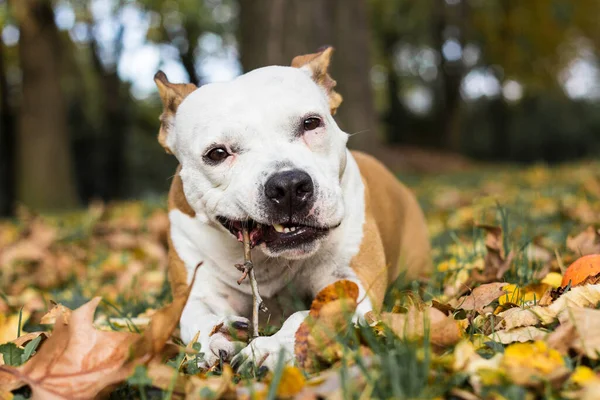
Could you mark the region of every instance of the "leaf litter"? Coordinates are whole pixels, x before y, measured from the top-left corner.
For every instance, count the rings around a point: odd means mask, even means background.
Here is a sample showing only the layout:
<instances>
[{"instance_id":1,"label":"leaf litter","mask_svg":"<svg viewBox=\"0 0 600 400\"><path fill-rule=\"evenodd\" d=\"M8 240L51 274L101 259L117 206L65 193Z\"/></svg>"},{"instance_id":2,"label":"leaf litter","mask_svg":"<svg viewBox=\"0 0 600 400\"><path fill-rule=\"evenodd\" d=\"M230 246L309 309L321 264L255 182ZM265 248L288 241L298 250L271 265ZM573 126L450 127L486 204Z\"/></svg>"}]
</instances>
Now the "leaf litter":
<instances>
[{"instance_id":1,"label":"leaf litter","mask_svg":"<svg viewBox=\"0 0 600 400\"><path fill-rule=\"evenodd\" d=\"M225 364L206 372L197 367L203 349L193 345L183 346L178 338L177 324L185 298L171 299L166 274L166 238L169 220L161 204L130 202L107 205L94 202L87 211L57 216L35 215L21 208L18 220L0 223L0 398L26 397L37 398L93 398L116 393L137 399L156 389L166 398L323 398L341 398L350 390L366 397L403 397L510 398L516 388L530 397L551 395L555 398L593 398L600 385L597 361L600 349L596 333L600 327L600 291L593 268L579 270L577 282L564 273L566 268L581 257L600 253L600 208L588 170L598 165L576 164L553 169L537 166L518 171L482 171L471 176L424 178L412 185L424 206L434 244L433 256L437 267L430 283L419 291L409 285L395 287L385 309L368 315L366 324L357 326L350 319L357 306L357 290L353 282L340 282L326 289L314 300L308 317L296 335L296 366L284 366L261 375L241 375Z\"/></svg>"}]
</instances>

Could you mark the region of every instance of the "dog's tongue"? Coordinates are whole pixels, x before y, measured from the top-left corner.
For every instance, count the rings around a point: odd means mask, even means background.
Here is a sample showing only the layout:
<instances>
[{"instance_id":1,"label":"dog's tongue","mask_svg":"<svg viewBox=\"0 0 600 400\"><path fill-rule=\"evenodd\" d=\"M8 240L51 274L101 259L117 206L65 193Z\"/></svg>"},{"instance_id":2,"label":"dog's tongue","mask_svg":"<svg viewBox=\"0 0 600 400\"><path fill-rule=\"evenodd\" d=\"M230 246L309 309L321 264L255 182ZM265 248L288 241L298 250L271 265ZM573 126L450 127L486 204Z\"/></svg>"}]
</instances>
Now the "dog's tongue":
<instances>
[{"instance_id":1,"label":"dog's tongue","mask_svg":"<svg viewBox=\"0 0 600 400\"><path fill-rule=\"evenodd\" d=\"M255 245L259 242L262 237L262 228L260 227L256 227L251 231L249 233L251 247L255 247ZM243 236L241 231L240 231L238 232L237 233L237 239L239 242L243 242Z\"/></svg>"}]
</instances>

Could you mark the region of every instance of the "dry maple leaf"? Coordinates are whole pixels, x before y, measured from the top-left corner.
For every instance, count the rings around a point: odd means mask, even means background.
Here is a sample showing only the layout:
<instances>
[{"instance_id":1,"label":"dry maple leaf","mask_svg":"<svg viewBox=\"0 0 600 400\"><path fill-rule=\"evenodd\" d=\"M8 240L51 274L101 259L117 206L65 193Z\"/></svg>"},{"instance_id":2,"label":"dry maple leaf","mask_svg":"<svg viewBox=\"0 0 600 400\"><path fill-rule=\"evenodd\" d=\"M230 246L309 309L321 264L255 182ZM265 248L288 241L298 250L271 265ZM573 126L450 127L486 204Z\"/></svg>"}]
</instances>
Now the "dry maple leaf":
<instances>
[{"instance_id":1,"label":"dry maple leaf","mask_svg":"<svg viewBox=\"0 0 600 400\"><path fill-rule=\"evenodd\" d=\"M600 337L598 333L600 330L600 310L586 308L572 307L561 314L560 318L561 324L558 329L553 332L548 339L549 345L565 355L570 348L579 354L587 356L588 358L596 360L600 358Z\"/></svg>"},{"instance_id":2,"label":"dry maple leaf","mask_svg":"<svg viewBox=\"0 0 600 400\"><path fill-rule=\"evenodd\" d=\"M469 311L472 310L481 311L485 307L495 300L506 294L506 292L502 288L508 285L507 283L497 282L484 284L477 287L468 295L462 297L457 300L456 309L461 309Z\"/></svg>"},{"instance_id":3,"label":"dry maple leaf","mask_svg":"<svg viewBox=\"0 0 600 400\"><path fill-rule=\"evenodd\" d=\"M428 307L422 310L415 306L409 308L408 313L382 313L379 317L372 313L367 314L367 321L373 325L380 322L389 327L394 334L404 339L415 340L422 339L425 335L427 329L429 329L430 340L433 345L439 347L447 347L458 343L462 337L462 329L460 323L437 309Z\"/></svg>"},{"instance_id":4,"label":"dry maple leaf","mask_svg":"<svg viewBox=\"0 0 600 400\"><path fill-rule=\"evenodd\" d=\"M600 284L575 287L548 306L535 306L527 308L512 308L497 315L502 319L495 329L511 329L523 326L531 326L539 324L550 324L560 317L561 313L566 312L569 308L580 307L595 307L600 301Z\"/></svg>"},{"instance_id":5,"label":"dry maple leaf","mask_svg":"<svg viewBox=\"0 0 600 400\"><path fill-rule=\"evenodd\" d=\"M341 355L341 345L335 341L335 334L343 331L347 328L349 321L349 316L357 308L358 287L354 282L343 280L334 283L321 290L313 301L308 316L296 332L295 354L298 365L307 370L317 370L321 364L330 364Z\"/></svg>"},{"instance_id":6,"label":"dry maple leaf","mask_svg":"<svg viewBox=\"0 0 600 400\"><path fill-rule=\"evenodd\" d=\"M485 258L485 263L483 272L473 271L473 281L484 283L500 280L510 268L514 256L514 252L510 251L508 255L505 255L503 240L503 235L502 228L496 226L482 225L477 225L477 227L486 230L485 246L487 251Z\"/></svg>"},{"instance_id":7,"label":"dry maple leaf","mask_svg":"<svg viewBox=\"0 0 600 400\"><path fill-rule=\"evenodd\" d=\"M63 322L67 325L71 315L72 311L68 308L61 304L54 303L54 306L40 319L40 324L44 324L52 325L56 323L56 318L60 316Z\"/></svg>"},{"instance_id":8,"label":"dry maple leaf","mask_svg":"<svg viewBox=\"0 0 600 400\"><path fill-rule=\"evenodd\" d=\"M0 390L10 391L27 384L31 387L33 400L73 399L92 399L111 386L126 379L132 372L136 365L149 362L160 354L165 347L168 339L177 325L195 278L195 272L191 283L184 295L175 298L173 303L156 312L149 326L143 335L127 332L111 332L96 330L93 325L94 313L101 299L97 297L74 311L67 324L60 313L56 317L53 334L30 361L19 367L0 366Z\"/></svg>"},{"instance_id":9,"label":"dry maple leaf","mask_svg":"<svg viewBox=\"0 0 600 400\"><path fill-rule=\"evenodd\" d=\"M137 335L126 332L109 332L97 331L92 324L94 312L101 299L97 297L73 312L68 326L59 318L56 323L53 334L30 361L17 368L0 365L0 371L11 374L23 384L29 384L33 394L32 399L64 399L69 398L92 399L105 388L126 378L131 373L131 367L123 368L129 354L129 346L137 339Z\"/></svg>"},{"instance_id":10,"label":"dry maple leaf","mask_svg":"<svg viewBox=\"0 0 600 400\"><path fill-rule=\"evenodd\" d=\"M600 229L596 229L590 225L586 230L573 237L568 235L566 242L567 248L573 252L577 254L582 256L592 254L600 254Z\"/></svg>"},{"instance_id":11,"label":"dry maple leaf","mask_svg":"<svg viewBox=\"0 0 600 400\"><path fill-rule=\"evenodd\" d=\"M532 343L516 343L509 346L505 349L504 356L501 364L504 371L512 381L519 385L532 386L541 386L544 380L554 384L561 383L569 375L569 369L565 366L565 362L559 352L549 347L545 342L540 341L536 341Z\"/></svg>"},{"instance_id":12,"label":"dry maple leaf","mask_svg":"<svg viewBox=\"0 0 600 400\"><path fill-rule=\"evenodd\" d=\"M491 334L490 338L497 342L504 344L509 344L517 342L521 343L531 341L540 340L548 335L548 331L544 330L540 328L531 326L521 327L513 329L496 331Z\"/></svg>"}]
</instances>

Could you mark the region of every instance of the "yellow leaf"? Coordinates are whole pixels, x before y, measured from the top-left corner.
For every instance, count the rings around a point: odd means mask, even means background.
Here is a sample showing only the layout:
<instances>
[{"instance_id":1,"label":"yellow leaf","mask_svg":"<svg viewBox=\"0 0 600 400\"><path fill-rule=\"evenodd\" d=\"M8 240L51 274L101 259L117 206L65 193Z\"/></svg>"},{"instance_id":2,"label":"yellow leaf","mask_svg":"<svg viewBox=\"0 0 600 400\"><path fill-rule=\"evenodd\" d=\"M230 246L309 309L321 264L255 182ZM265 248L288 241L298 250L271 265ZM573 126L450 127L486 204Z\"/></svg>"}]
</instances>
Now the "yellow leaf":
<instances>
[{"instance_id":1,"label":"yellow leaf","mask_svg":"<svg viewBox=\"0 0 600 400\"><path fill-rule=\"evenodd\" d=\"M499 304L512 303L520 306L537 304L547 290L550 286L543 283L539 284L528 285L522 288L520 288L514 284L506 285L503 289L506 293L506 295L499 297ZM559 276L562 281L562 277L559 274Z\"/></svg>"},{"instance_id":2,"label":"yellow leaf","mask_svg":"<svg viewBox=\"0 0 600 400\"><path fill-rule=\"evenodd\" d=\"M551 380L557 377L568 373L561 355L557 350L550 349L546 343L542 341L536 341L532 343L516 343L509 346L505 350L504 357L502 361L502 365L506 373L512 381L518 384L529 385L536 384L541 379Z\"/></svg>"},{"instance_id":3,"label":"yellow leaf","mask_svg":"<svg viewBox=\"0 0 600 400\"><path fill-rule=\"evenodd\" d=\"M277 389L277 397L279 398L284 397L282 398L292 397L299 393L304 387L306 382L305 378L301 371L297 368L292 366L285 366L283 370L281 379L279 385Z\"/></svg>"},{"instance_id":4,"label":"yellow leaf","mask_svg":"<svg viewBox=\"0 0 600 400\"><path fill-rule=\"evenodd\" d=\"M548 285L553 288L555 289L559 287L560 287L562 280L562 275L556 272L550 272L542 279L541 283Z\"/></svg>"},{"instance_id":5,"label":"yellow leaf","mask_svg":"<svg viewBox=\"0 0 600 400\"><path fill-rule=\"evenodd\" d=\"M0 344L2 344L13 340L17 338L19 327L19 314L15 314L7 316L3 314L0 314ZM21 318L21 329L29 317L30 313L24 310L23 310Z\"/></svg>"},{"instance_id":6,"label":"yellow leaf","mask_svg":"<svg viewBox=\"0 0 600 400\"><path fill-rule=\"evenodd\" d=\"M589 367L583 366L578 366L573 373L570 378L572 382L582 387L590 384L591 383L595 383L600 382L600 380L596 374Z\"/></svg>"}]
</instances>

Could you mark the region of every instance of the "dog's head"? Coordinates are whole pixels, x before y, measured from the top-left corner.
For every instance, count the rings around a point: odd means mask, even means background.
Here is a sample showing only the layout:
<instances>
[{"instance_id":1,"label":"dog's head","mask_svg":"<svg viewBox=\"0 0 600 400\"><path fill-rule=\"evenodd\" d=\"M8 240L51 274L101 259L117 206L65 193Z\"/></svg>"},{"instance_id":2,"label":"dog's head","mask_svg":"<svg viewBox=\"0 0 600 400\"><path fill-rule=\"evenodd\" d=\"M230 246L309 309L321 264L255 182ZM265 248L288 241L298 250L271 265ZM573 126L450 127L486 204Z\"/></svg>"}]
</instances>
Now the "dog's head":
<instances>
[{"instance_id":1,"label":"dog's head","mask_svg":"<svg viewBox=\"0 0 600 400\"><path fill-rule=\"evenodd\" d=\"M243 225L249 228L251 241L268 256L295 259L307 257L315 253L326 236L340 224L344 215L344 205L340 181L345 167L347 134L340 130L332 116L341 102L341 96L333 90L336 82L327 74L332 47L321 52L294 58L291 67L271 66L254 70L229 82L208 84L197 88L192 84L171 84L162 72L157 73L155 80L164 105L159 141L167 151L174 154L181 164L181 177L186 198L191 207L241 240Z\"/></svg>"}]
</instances>

